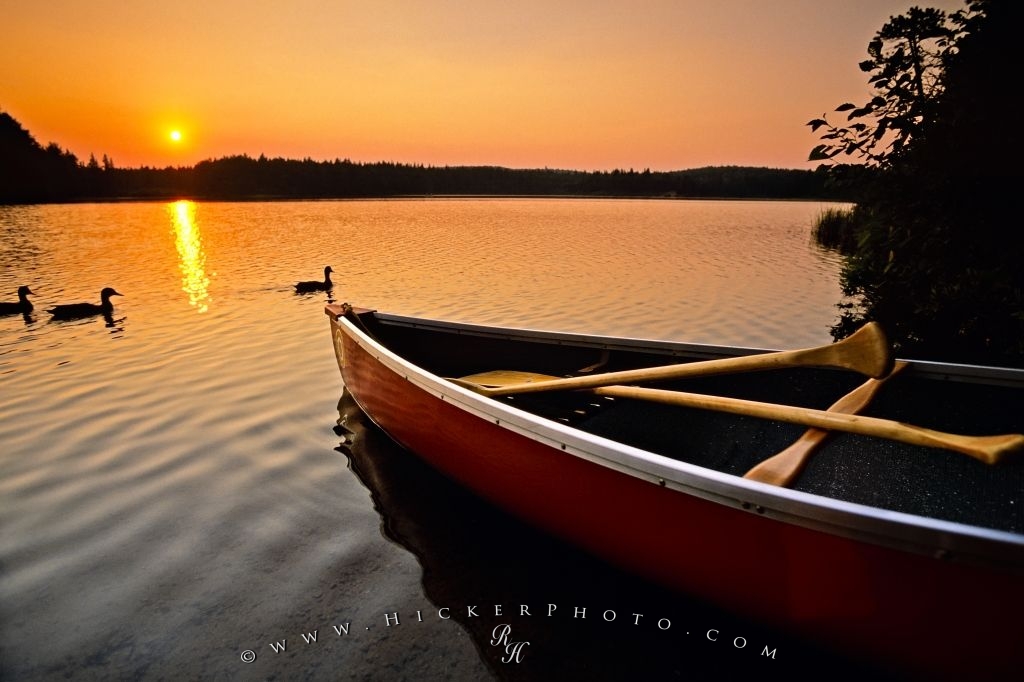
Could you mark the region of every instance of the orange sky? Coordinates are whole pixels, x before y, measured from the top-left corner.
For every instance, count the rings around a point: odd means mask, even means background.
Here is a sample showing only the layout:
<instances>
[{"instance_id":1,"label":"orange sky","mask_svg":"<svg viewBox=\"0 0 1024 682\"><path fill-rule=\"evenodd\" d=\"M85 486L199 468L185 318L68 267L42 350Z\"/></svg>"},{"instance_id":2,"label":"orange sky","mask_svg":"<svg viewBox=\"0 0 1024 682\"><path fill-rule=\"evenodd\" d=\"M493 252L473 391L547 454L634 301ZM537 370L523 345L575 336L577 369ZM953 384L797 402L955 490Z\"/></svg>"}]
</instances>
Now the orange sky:
<instances>
[{"instance_id":1,"label":"orange sky","mask_svg":"<svg viewBox=\"0 0 1024 682\"><path fill-rule=\"evenodd\" d=\"M667 170L726 164L810 168L806 155L818 140L804 124L846 100L866 100L867 80L856 64L866 57L866 44L887 19L915 4L951 10L962 8L961 0L637 0L432 0L288 0L131 0L49 0L41 2L0 1L0 108L18 120L43 145L53 141L84 159L108 154L119 167L182 165L233 154L453 165L571 168L585 170L624 168ZM181 142L169 139L174 129L181 130Z\"/></svg>"}]
</instances>

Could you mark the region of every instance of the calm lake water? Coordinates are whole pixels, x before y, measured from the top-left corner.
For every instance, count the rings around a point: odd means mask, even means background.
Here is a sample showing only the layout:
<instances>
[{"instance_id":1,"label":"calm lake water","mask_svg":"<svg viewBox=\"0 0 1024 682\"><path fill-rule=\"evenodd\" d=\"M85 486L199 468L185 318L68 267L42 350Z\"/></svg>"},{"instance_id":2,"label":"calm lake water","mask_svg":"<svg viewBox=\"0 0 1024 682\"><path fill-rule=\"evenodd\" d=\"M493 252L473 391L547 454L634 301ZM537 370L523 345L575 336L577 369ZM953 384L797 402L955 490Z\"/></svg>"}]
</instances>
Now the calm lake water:
<instances>
[{"instance_id":1,"label":"calm lake water","mask_svg":"<svg viewBox=\"0 0 1024 682\"><path fill-rule=\"evenodd\" d=\"M323 311L326 294L296 295L291 284L334 267L335 299L382 310L483 323L785 349L827 343L839 300L839 259L811 244L810 227L824 205L804 201L434 200L261 203L157 203L0 207L0 298L12 301L20 284L32 287L35 314L0 317L0 679L211 679L621 679L639 674L702 680L737 673L849 672L852 664L686 597L643 584L506 517L439 477L367 424L345 399ZM97 300L106 285L122 293L110 318L53 322L44 309L56 303ZM506 663L489 639L502 622L524 646L522 661ZM758 656L765 646L779 650L775 661ZM335 432L342 417L351 433Z\"/></svg>"}]
</instances>

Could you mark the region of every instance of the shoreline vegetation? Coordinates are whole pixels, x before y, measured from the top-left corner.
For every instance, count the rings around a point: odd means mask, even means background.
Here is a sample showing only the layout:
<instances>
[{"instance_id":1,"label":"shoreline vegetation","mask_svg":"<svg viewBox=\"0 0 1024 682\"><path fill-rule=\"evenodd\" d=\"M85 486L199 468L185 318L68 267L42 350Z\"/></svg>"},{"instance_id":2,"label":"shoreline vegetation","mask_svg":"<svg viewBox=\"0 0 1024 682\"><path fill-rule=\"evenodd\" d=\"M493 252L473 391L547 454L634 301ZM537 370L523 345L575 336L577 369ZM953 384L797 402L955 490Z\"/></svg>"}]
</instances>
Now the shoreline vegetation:
<instances>
[{"instance_id":1,"label":"shoreline vegetation","mask_svg":"<svg viewBox=\"0 0 1024 682\"><path fill-rule=\"evenodd\" d=\"M872 320L881 324L899 356L971 364L1024 367L1024 232L1014 219L1020 171L1015 163L1022 143L1006 113L1016 111L1014 83L1004 75L1006 65L1013 62L1024 20L1024 4L1007 0L965 0L964 8L953 12L915 6L885 23L868 45L867 58L857 66L868 76L871 97L858 103L847 101L806 124L821 140L808 159L823 162L836 183L853 191L852 210L823 213L817 229L818 241L844 255L840 285L849 302L839 303L840 318L831 333L838 341Z\"/></svg>"},{"instance_id":2,"label":"shoreline vegetation","mask_svg":"<svg viewBox=\"0 0 1024 682\"><path fill-rule=\"evenodd\" d=\"M855 251L858 243L854 208L837 208L831 207L823 210L816 219L812 231L812 238L815 243L824 248L834 250L843 255L849 255Z\"/></svg>"},{"instance_id":3,"label":"shoreline vegetation","mask_svg":"<svg viewBox=\"0 0 1024 682\"><path fill-rule=\"evenodd\" d=\"M141 168L118 168L105 154L100 162L93 156L85 163L53 142L43 147L10 115L0 110L0 204L65 203L93 201L193 199L210 200L273 200L424 197L541 197L846 200L850 197L821 171L734 166L707 167L675 171L626 170L584 171L553 169L514 169L492 166L430 166L387 162L361 163L348 160L316 161L239 155L202 161L191 167Z\"/></svg>"}]
</instances>

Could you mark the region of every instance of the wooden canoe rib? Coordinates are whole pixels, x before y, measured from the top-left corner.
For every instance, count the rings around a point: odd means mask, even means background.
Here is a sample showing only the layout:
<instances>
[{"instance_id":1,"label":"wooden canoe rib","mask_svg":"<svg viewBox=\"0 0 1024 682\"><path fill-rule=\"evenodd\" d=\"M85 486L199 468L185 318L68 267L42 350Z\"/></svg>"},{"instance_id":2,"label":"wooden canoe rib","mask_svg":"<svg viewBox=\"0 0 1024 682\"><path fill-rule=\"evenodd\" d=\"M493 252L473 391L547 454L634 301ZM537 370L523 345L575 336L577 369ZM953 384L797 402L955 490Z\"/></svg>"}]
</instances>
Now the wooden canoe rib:
<instances>
[{"instance_id":1,"label":"wooden canoe rib","mask_svg":"<svg viewBox=\"0 0 1024 682\"><path fill-rule=\"evenodd\" d=\"M753 466L801 438L802 426L639 401L603 398L579 391L489 397L444 379L506 368L565 377L600 361L609 372L755 354L756 350L488 327L398 316L328 305L335 350L345 387L364 412L392 438L453 479L502 508L613 563L652 580L885 667L900 675L987 680L1016 674L1024 663L1019 628L1005 625L1024 608L1024 465L1018 460L992 467L959 454L853 434L835 434L822 442L791 489L742 478ZM1024 432L1024 371L911 361L866 407L866 414L939 430L981 435ZM863 381L858 375L830 369L786 369L767 373L684 379L658 388L794 404L823 411Z\"/></svg>"}]
</instances>

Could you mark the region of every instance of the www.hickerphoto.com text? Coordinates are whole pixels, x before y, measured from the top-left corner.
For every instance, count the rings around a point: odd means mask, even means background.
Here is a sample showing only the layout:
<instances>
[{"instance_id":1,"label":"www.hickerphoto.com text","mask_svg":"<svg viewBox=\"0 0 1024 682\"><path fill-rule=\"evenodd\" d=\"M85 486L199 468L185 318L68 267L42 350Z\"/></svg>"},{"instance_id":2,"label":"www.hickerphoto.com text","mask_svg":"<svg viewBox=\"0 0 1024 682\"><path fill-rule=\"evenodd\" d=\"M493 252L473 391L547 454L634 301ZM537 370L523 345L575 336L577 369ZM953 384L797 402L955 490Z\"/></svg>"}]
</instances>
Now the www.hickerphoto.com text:
<instances>
[{"instance_id":1,"label":"www.hickerphoto.com text","mask_svg":"<svg viewBox=\"0 0 1024 682\"><path fill-rule=\"evenodd\" d=\"M519 605L510 608L500 604L491 606L472 605L464 607L465 618L501 618L507 620L530 618L565 618L581 620L594 619L609 623L625 623L629 626L655 628L660 631L669 631L674 627L670 619L649 617L641 613L621 614L611 609L601 610L583 607L560 608L552 603L540 608L529 605ZM442 607L434 611L417 610L404 614L394 611L381 614L380 620L363 628L368 631L373 627L397 628L405 624L448 620L452 618L453 608ZM734 649L757 649L758 645L752 645L745 636L726 633L717 628L687 628L684 635L704 638L713 643L724 643ZM353 631L358 632L350 621L330 625L330 630L336 637L353 636ZM320 643L320 628L315 628L299 635L304 647ZM266 644L265 648L276 655L288 651L288 638L283 638ZM779 648L761 644L760 656L775 661ZM256 652L249 649L242 653L242 661L250 663L256 660ZM503 622L497 627L509 627Z\"/></svg>"}]
</instances>

